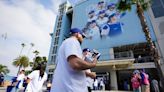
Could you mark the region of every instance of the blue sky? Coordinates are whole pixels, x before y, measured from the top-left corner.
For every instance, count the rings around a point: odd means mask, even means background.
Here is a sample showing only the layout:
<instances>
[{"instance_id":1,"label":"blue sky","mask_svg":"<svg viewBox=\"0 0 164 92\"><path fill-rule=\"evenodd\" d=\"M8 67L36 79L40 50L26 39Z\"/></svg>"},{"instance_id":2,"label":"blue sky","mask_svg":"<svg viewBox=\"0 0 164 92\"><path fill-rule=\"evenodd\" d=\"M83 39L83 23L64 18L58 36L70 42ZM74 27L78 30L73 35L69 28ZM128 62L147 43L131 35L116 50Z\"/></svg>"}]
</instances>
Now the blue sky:
<instances>
[{"instance_id":1,"label":"blue sky","mask_svg":"<svg viewBox=\"0 0 164 92\"><path fill-rule=\"evenodd\" d=\"M37 50L40 52L39 56L48 56L49 51L50 47L51 38L49 34L50 33L52 33L54 28L56 15L57 15L58 5L64 1L66 0L0 0L0 13L1 11L0 18L0 64L3 64L7 66L10 70L9 76L10 75L16 75L18 68L15 68L12 64L13 60L18 56L21 50L21 43L25 43L26 45L24 49L23 50L22 55L27 55L31 58L31 62L34 55L31 51ZM29 55L28 52L30 48L30 43L34 43L35 45L30 51Z\"/></svg>"}]
</instances>

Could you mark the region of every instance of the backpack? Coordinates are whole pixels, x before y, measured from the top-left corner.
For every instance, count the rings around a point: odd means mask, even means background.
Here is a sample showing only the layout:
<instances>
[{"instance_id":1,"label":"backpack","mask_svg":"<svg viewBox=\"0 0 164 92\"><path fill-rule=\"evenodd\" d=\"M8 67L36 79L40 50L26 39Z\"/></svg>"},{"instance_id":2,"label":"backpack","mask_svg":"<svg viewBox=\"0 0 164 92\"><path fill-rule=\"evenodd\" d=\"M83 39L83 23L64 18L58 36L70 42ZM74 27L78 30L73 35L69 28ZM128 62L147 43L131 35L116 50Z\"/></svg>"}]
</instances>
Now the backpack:
<instances>
[{"instance_id":1,"label":"backpack","mask_svg":"<svg viewBox=\"0 0 164 92\"><path fill-rule=\"evenodd\" d=\"M145 85L148 85L149 83L148 76L147 78L148 75L144 73L141 73L141 83Z\"/></svg>"}]
</instances>

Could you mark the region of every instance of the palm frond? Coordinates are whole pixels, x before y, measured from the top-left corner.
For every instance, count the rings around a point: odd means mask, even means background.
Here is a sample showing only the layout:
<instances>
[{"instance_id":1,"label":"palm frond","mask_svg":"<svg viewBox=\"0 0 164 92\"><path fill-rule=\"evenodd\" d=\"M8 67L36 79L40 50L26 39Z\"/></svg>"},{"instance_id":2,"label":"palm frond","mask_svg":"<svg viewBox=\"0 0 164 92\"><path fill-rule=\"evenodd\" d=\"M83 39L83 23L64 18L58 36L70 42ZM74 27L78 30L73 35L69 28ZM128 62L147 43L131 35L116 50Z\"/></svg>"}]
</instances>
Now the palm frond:
<instances>
[{"instance_id":1,"label":"palm frond","mask_svg":"<svg viewBox=\"0 0 164 92\"><path fill-rule=\"evenodd\" d=\"M6 74L10 72L7 66L0 64L0 73L2 73Z\"/></svg>"},{"instance_id":2,"label":"palm frond","mask_svg":"<svg viewBox=\"0 0 164 92\"><path fill-rule=\"evenodd\" d=\"M133 5L133 2L130 0L120 0L120 2L118 2L117 9L121 11L124 11L129 10L130 12L131 8L131 5ZM136 0L134 0L134 1L135 1Z\"/></svg>"},{"instance_id":3,"label":"palm frond","mask_svg":"<svg viewBox=\"0 0 164 92\"><path fill-rule=\"evenodd\" d=\"M23 43L20 45L23 47L25 47L25 44Z\"/></svg>"},{"instance_id":4,"label":"palm frond","mask_svg":"<svg viewBox=\"0 0 164 92\"><path fill-rule=\"evenodd\" d=\"M24 67L28 67L29 63L29 58L26 56L20 56L14 60L13 65L17 67L20 66L26 68Z\"/></svg>"},{"instance_id":5,"label":"palm frond","mask_svg":"<svg viewBox=\"0 0 164 92\"><path fill-rule=\"evenodd\" d=\"M149 3L145 3L141 5L143 10L145 11L148 10L149 6Z\"/></svg>"}]
</instances>

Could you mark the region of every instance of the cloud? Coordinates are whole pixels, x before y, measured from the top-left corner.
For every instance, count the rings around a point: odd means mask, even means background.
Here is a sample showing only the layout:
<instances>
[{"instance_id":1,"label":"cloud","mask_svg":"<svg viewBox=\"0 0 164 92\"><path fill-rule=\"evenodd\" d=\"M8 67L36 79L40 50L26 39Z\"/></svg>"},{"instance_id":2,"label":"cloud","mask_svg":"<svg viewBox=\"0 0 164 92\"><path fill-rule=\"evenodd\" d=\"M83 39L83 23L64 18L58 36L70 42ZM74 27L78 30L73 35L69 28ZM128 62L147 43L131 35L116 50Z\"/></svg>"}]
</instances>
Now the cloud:
<instances>
[{"instance_id":1,"label":"cloud","mask_svg":"<svg viewBox=\"0 0 164 92\"><path fill-rule=\"evenodd\" d=\"M10 75L15 75L17 71L17 69L12 66L12 62L19 54L22 47L21 48L21 43L25 43L26 45L24 49L22 54L27 55L28 51L30 47L30 43L34 43L35 44L34 48L30 51L29 57L32 58L35 56L32 54L32 50L37 50L39 51L41 56L48 56L50 47L51 39L49 33L52 33L54 28L56 15L58 10L58 5L64 1L66 0L52 0L53 4L52 3L51 9L47 9L43 4L37 2L39 1L35 0L11 0L7 1L3 0L1 1L0 2L0 13L1 11L0 18L0 36L6 33L7 33L7 39L0 38L0 64L3 64L8 66L10 70L15 70L10 73Z\"/></svg>"}]
</instances>

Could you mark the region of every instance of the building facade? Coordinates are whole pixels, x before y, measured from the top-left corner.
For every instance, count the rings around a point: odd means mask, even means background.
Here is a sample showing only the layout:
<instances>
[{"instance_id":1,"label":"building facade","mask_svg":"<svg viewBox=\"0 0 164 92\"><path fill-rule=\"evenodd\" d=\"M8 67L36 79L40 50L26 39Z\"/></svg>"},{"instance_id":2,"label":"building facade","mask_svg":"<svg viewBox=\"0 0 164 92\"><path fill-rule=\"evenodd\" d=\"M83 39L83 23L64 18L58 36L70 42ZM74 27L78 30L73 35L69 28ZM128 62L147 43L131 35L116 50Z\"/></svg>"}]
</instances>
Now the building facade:
<instances>
[{"instance_id":1,"label":"building facade","mask_svg":"<svg viewBox=\"0 0 164 92\"><path fill-rule=\"evenodd\" d=\"M59 14L56 19L56 23L54 31L52 34L52 40L51 45L47 67L47 71L49 75L49 79L52 79L53 72L58 61L56 58L59 46L60 46L63 40L69 37L69 30L75 27L83 30L87 37L84 40L82 44L82 48L86 48L95 49L101 53L98 63L96 67L91 70L96 72L98 80L104 78L105 82L105 90L124 90L123 85L124 81L126 80L130 86L130 81L132 74L135 69L143 69L149 74L150 78L155 78L159 81L159 77L156 75L154 75L157 71L154 64L152 59L150 56L150 49L147 43L138 17L136 13L136 8L137 7L133 6L131 11L121 12L116 8L117 0L102 1L98 0L82 0L77 4L73 7L66 2L59 6ZM159 44L160 43L162 44L162 42L158 42L159 40L155 38L159 32L154 31L155 24L152 24L152 16L150 16L150 12L153 14L151 10L148 12L145 12L145 15L152 39L158 48L162 48L159 46L164 46ZM162 26L157 29L164 28ZM131 85L129 90L132 90ZM156 21L154 16L154 21ZM159 26L161 25L163 24L159 24Z\"/></svg>"},{"instance_id":2,"label":"building facade","mask_svg":"<svg viewBox=\"0 0 164 92\"><path fill-rule=\"evenodd\" d=\"M160 61L163 72L164 70L164 10L163 12L164 8L164 0L153 0L152 6L151 7L148 12L150 16L151 20L153 26L157 41L157 48L159 49L160 53L160 57L161 63ZM163 73L164 75L164 72Z\"/></svg>"}]
</instances>

